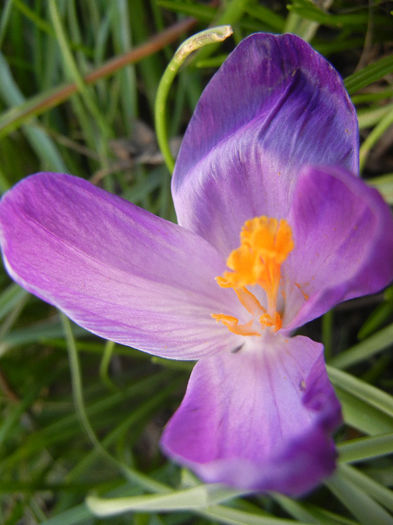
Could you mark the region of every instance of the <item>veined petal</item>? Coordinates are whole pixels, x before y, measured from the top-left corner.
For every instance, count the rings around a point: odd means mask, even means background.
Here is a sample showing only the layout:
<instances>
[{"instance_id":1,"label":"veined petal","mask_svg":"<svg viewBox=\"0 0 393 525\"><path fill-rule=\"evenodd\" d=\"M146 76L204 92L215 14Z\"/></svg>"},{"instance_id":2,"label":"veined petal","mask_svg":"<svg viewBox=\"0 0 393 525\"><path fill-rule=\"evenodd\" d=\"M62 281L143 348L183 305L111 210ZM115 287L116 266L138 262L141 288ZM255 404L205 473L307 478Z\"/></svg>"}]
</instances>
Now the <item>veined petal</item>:
<instances>
[{"instance_id":1,"label":"veined petal","mask_svg":"<svg viewBox=\"0 0 393 525\"><path fill-rule=\"evenodd\" d=\"M321 315L339 302L356 297L377 292L386 286L393 278L393 217L389 208L377 191L367 186L362 180L343 170L336 168L314 168L310 167L303 170L297 185L289 221L293 228L295 248L284 265L285 303L284 328L293 329Z\"/></svg>"},{"instance_id":2,"label":"veined petal","mask_svg":"<svg viewBox=\"0 0 393 525\"><path fill-rule=\"evenodd\" d=\"M261 33L252 35L241 42L210 81L202 95L186 132L175 168L172 190L179 223L207 239L226 256L237 246L240 229L245 220L263 215L284 219L287 215L299 171L303 165L339 165L357 174L358 166L358 136L356 114L339 76L332 66L306 43L295 35L274 35Z\"/></svg>"},{"instance_id":3,"label":"veined petal","mask_svg":"<svg viewBox=\"0 0 393 525\"><path fill-rule=\"evenodd\" d=\"M221 353L198 362L192 373L184 400L168 424L163 434L162 445L165 452L179 462L191 468L206 482L220 482L245 490L277 491L291 495L298 495L311 489L322 479L333 471L335 463L335 450L330 434L341 421L340 407L328 378L324 364L322 345L301 336L289 339L273 335L271 340L259 348L245 348L236 353Z\"/></svg>"},{"instance_id":4,"label":"veined petal","mask_svg":"<svg viewBox=\"0 0 393 525\"><path fill-rule=\"evenodd\" d=\"M25 179L6 194L0 204L0 237L6 267L13 278L26 289L62 310L81 326L105 338L161 356L184 359L196 359L220 350L231 341L231 334L211 318L210 314L222 310L222 304L237 302L224 290L219 289L213 278L225 269L225 261L205 240L178 226L155 216L78 178L61 174L42 173Z\"/></svg>"}]
</instances>

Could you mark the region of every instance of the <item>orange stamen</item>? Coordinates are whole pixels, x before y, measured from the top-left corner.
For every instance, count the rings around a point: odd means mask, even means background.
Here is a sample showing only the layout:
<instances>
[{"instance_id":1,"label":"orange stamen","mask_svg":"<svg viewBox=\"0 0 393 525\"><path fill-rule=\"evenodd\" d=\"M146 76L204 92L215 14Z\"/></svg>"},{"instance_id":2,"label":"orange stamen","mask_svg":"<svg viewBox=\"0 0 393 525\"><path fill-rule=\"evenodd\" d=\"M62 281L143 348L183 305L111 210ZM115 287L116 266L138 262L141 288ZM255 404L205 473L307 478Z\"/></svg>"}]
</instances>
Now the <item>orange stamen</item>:
<instances>
[{"instance_id":1,"label":"orange stamen","mask_svg":"<svg viewBox=\"0 0 393 525\"><path fill-rule=\"evenodd\" d=\"M277 311L277 298L281 275L281 266L294 247L291 228L286 220L266 217L262 216L246 221L241 231L240 237L241 243L239 247L231 252L227 260L227 266L232 271L225 271L223 275L216 278L218 285L224 288L233 288L243 306L253 317L258 319L261 327L271 327L276 331L280 329L282 324L281 316ZM237 318L221 314L212 314L215 319L222 322L230 330L241 335L256 335L254 331L250 334L242 333L249 331L254 320L240 326ZM263 308L258 299L245 287L259 285L265 291L267 302L267 309Z\"/></svg>"},{"instance_id":2,"label":"orange stamen","mask_svg":"<svg viewBox=\"0 0 393 525\"><path fill-rule=\"evenodd\" d=\"M254 321L252 320L242 325L239 325L239 320L235 317L229 315L221 314L210 314L213 318L222 323L233 333L240 335L247 336L258 336L262 335L259 332L251 330L251 327Z\"/></svg>"},{"instance_id":3,"label":"orange stamen","mask_svg":"<svg viewBox=\"0 0 393 525\"><path fill-rule=\"evenodd\" d=\"M261 305L257 298L247 288L243 287L243 288L236 289L234 290L241 304L245 307L248 312L254 316L256 316L261 313L266 311Z\"/></svg>"}]
</instances>

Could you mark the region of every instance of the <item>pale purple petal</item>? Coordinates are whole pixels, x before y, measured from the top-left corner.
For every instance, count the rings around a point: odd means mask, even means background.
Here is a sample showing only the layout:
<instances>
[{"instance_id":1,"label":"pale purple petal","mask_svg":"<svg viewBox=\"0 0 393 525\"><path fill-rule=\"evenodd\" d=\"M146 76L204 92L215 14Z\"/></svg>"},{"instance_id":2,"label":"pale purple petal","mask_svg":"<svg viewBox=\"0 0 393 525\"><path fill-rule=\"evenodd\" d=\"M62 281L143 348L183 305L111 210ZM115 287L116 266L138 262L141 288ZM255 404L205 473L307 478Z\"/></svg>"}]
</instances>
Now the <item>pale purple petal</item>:
<instances>
[{"instance_id":1,"label":"pale purple petal","mask_svg":"<svg viewBox=\"0 0 393 525\"><path fill-rule=\"evenodd\" d=\"M230 292L219 288L213 279L225 269L225 261L206 241L178 226L157 217L76 177L59 174L41 173L23 180L3 197L0 206L0 234L5 264L12 277L26 289L61 309L81 326L103 337L155 354L172 358L193 359L219 351L232 344L233 335L211 318L210 313L222 312L223 304L232 304L235 310L238 304Z\"/></svg>"},{"instance_id":2,"label":"pale purple petal","mask_svg":"<svg viewBox=\"0 0 393 525\"><path fill-rule=\"evenodd\" d=\"M357 174L358 166L358 138L356 114L339 76L332 66L306 43L295 35L254 34L242 41L211 80L202 95L186 132L176 164L172 189L179 223L207 239L226 256L238 245L240 228L246 219L262 215L282 218L287 215L299 172L303 165L339 165Z\"/></svg>"},{"instance_id":3,"label":"pale purple petal","mask_svg":"<svg viewBox=\"0 0 393 525\"><path fill-rule=\"evenodd\" d=\"M367 186L362 180L343 170L331 168L307 168L302 172L295 191L293 205L289 219L294 231L295 247L283 269L286 302L285 307L284 325L290 330L326 312L338 302L379 291L393 279L393 217L389 208L377 191Z\"/></svg>"},{"instance_id":4,"label":"pale purple petal","mask_svg":"<svg viewBox=\"0 0 393 525\"><path fill-rule=\"evenodd\" d=\"M323 359L323 350L321 345L301 336L289 339L276 335L258 346L246 346L236 353L222 353L200 360L193 370L184 400L166 427L162 440L162 445L165 452L179 462L191 468L206 482L220 482L245 490L277 491L291 495L298 495L311 489L321 480L333 471L335 463L335 448L330 434L341 421L340 407L328 379Z\"/></svg>"}]
</instances>

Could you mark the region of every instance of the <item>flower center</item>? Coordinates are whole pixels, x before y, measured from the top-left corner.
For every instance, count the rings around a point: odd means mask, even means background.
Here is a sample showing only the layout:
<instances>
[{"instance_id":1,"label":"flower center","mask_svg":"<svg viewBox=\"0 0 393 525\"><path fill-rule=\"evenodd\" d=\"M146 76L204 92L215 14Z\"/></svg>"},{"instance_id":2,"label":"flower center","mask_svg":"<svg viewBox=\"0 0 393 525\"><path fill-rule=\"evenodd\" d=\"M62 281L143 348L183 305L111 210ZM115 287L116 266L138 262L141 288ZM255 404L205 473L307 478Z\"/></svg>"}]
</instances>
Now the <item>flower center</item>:
<instances>
[{"instance_id":1,"label":"flower center","mask_svg":"<svg viewBox=\"0 0 393 525\"><path fill-rule=\"evenodd\" d=\"M238 318L225 314L211 314L213 318L222 323L233 333L246 336L255 335L262 335L260 330L269 327L275 332L281 328L282 324L281 316L277 309L277 298L281 275L281 266L294 247L291 228L286 220L261 216L249 220L244 223L240 235L240 246L231 252L227 260L227 266L231 271L225 271L223 275L216 278L218 285L224 288L233 288L240 302L252 317L248 323L240 324ZM254 286L259 285L265 292L267 308L263 307L253 293L248 290L246 286Z\"/></svg>"}]
</instances>

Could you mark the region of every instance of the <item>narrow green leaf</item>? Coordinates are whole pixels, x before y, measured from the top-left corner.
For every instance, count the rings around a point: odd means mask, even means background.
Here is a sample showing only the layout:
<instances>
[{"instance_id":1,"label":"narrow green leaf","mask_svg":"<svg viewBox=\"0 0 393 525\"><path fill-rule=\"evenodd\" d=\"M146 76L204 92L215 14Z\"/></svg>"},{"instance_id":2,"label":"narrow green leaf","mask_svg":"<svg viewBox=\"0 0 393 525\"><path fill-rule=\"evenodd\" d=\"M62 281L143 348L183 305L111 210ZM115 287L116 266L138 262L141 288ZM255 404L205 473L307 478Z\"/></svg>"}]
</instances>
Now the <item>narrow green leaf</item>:
<instances>
[{"instance_id":1,"label":"narrow green leaf","mask_svg":"<svg viewBox=\"0 0 393 525\"><path fill-rule=\"evenodd\" d=\"M381 88L375 91L370 92L360 93L351 97L354 104L360 104L384 101L392 97L393 95L393 87L389 87L385 88Z\"/></svg>"},{"instance_id":2,"label":"narrow green leaf","mask_svg":"<svg viewBox=\"0 0 393 525\"><path fill-rule=\"evenodd\" d=\"M393 312L393 287L388 287L383 294L384 298L384 302L376 307L374 311L370 315L363 324L361 328L358 333L358 339L360 340L364 339L372 333L376 331L386 320L391 319L391 315ZM393 189L393 175L392 177L392 191Z\"/></svg>"},{"instance_id":3,"label":"narrow green leaf","mask_svg":"<svg viewBox=\"0 0 393 525\"><path fill-rule=\"evenodd\" d=\"M329 525L329 523L315 518L307 509L302 503L292 499L286 496L278 494L273 494L273 497L285 511L296 519L305 521L310 524Z\"/></svg>"},{"instance_id":4,"label":"narrow green leaf","mask_svg":"<svg viewBox=\"0 0 393 525\"><path fill-rule=\"evenodd\" d=\"M0 357L12 348L20 345L32 343L39 343L52 338L62 337L63 331L59 322L54 322L50 320L41 323L20 328L13 330L4 337L0 343ZM89 335L86 331L79 327L76 326L72 328L75 335L84 336Z\"/></svg>"},{"instance_id":5,"label":"narrow green leaf","mask_svg":"<svg viewBox=\"0 0 393 525\"><path fill-rule=\"evenodd\" d=\"M55 171L66 172L66 168L56 147L44 130L35 125L34 122L23 127L23 129L33 149L35 150L43 165L43 168ZM0 51L0 96L6 103L9 106L19 105L24 103L24 98L13 78L7 62L2 53Z\"/></svg>"},{"instance_id":6,"label":"narrow green leaf","mask_svg":"<svg viewBox=\"0 0 393 525\"><path fill-rule=\"evenodd\" d=\"M340 465L333 476L325 483L330 490L336 497L359 521L363 525L386 525L392 522L392 516L363 490L353 483L343 472Z\"/></svg>"},{"instance_id":7,"label":"narrow green leaf","mask_svg":"<svg viewBox=\"0 0 393 525\"><path fill-rule=\"evenodd\" d=\"M338 444L338 449L340 462L348 463L360 461L393 453L393 433L390 433L371 437L364 437Z\"/></svg>"},{"instance_id":8,"label":"narrow green leaf","mask_svg":"<svg viewBox=\"0 0 393 525\"><path fill-rule=\"evenodd\" d=\"M0 49L1 49L6 30L9 20L10 15L13 2L13 0L6 0L6 2L2 9L0 21Z\"/></svg>"},{"instance_id":9,"label":"narrow green leaf","mask_svg":"<svg viewBox=\"0 0 393 525\"><path fill-rule=\"evenodd\" d=\"M232 525L309 525L310 522L298 521L287 519L272 517L269 515L257 515L234 508L223 506L214 506L209 508L205 511L198 511L199 514L208 518L211 520L216 520L223 524Z\"/></svg>"},{"instance_id":10,"label":"narrow green leaf","mask_svg":"<svg viewBox=\"0 0 393 525\"><path fill-rule=\"evenodd\" d=\"M336 385L335 389L343 408L344 419L347 424L357 429L366 434L375 435L393 432L393 419L384 413L371 406L367 403Z\"/></svg>"},{"instance_id":11,"label":"narrow green leaf","mask_svg":"<svg viewBox=\"0 0 393 525\"><path fill-rule=\"evenodd\" d=\"M35 390L30 392L28 396L15 405L8 411L7 416L3 421L0 427L0 446L2 447L12 429L17 426L22 415L30 406L34 402L39 392Z\"/></svg>"},{"instance_id":12,"label":"narrow green leaf","mask_svg":"<svg viewBox=\"0 0 393 525\"><path fill-rule=\"evenodd\" d=\"M6 315L21 301L26 297L28 293L17 284L13 283L0 293L0 321Z\"/></svg>"},{"instance_id":13,"label":"narrow green leaf","mask_svg":"<svg viewBox=\"0 0 393 525\"><path fill-rule=\"evenodd\" d=\"M393 492L360 471L348 465L340 465L340 474L346 479L355 485L384 506L384 507L393 512ZM392 517L392 523L393 521L393 515Z\"/></svg>"},{"instance_id":14,"label":"narrow green leaf","mask_svg":"<svg viewBox=\"0 0 393 525\"><path fill-rule=\"evenodd\" d=\"M13 0L14 6L25 16L32 21L34 25L42 31L46 32L51 35L54 35L53 29L49 23L43 19L39 17L35 11L27 6L26 3L21 0Z\"/></svg>"},{"instance_id":15,"label":"narrow green leaf","mask_svg":"<svg viewBox=\"0 0 393 525\"><path fill-rule=\"evenodd\" d=\"M284 18L267 7L253 2L246 6L246 11L250 16L259 20L263 22L271 27L279 33L283 32L285 23L285 19Z\"/></svg>"},{"instance_id":16,"label":"narrow green leaf","mask_svg":"<svg viewBox=\"0 0 393 525\"><path fill-rule=\"evenodd\" d=\"M342 352L329 361L329 364L334 367L342 369L346 368L369 358L374 355L380 352L391 345L393 340L393 324L390 325L374 334L365 340L347 350Z\"/></svg>"},{"instance_id":17,"label":"narrow green leaf","mask_svg":"<svg viewBox=\"0 0 393 525\"><path fill-rule=\"evenodd\" d=\"M92 518L92 514L85 504L81 504L72 508L42 522L41 521L41 525L80 525L83 523L87 523L88 518Z\"/></svg>"},{"instance_id":18,"label":"narrow green leaf","mask_svg":"<svg viewBox=\"0 0 393 525\"><path fill-rule=\"evenodd\" d=\"M393 124L393 109L391 109L378 123L368 135L361 145L359 150L360 170L364 168L368 156L371 150L382 136Z\"/></svg>"},{"instance_id":19,"label":"narrow green leaf","mask_svg":"<svg viewBox=\"0 0 393 525\"><path fill-rule=\"evenodd\" d=\"M173 491L168 494L150 495L107 499L92 495L87 498L86 502L90 510L96 515L101 517L112 516L132 511L157 512L163 512L179 510L199 509L225 500L243 493L228 489L224 489L219 485L201 485L188 489Z\"/></svg>"},{"instance_id":20,"label":"narrow green leaf","mask_svg":"<svg viewBox=\"0 0 393 525\"><path fill-rule=\"evenodd\" d=\"M290 11L298 15L299 17L314 21L328 26L342 28L348 27L362 30L362 26L366 26L369 20L369 14L366 12L360 13L340 14L334 14L326 12L326 2L324 2L324 6L325 10L320 9L315 1L309 0L292 0L292 3L287 7ZM381 16L374 15L373 20L375 24L379 24L386 25L386 20Z\"/></svg>"},{"instance_id":21,"label":"narrow green leaf","mask_svg":"<svg viewBox=\"0 0 393 525\"><path fill-rule=\"evenodd\" d=\"M67 37L57 4L54 0L49 0L49 11L54 28L56 33L56 37L63 57L64 70L70 75L77 86L80 93L91 115L96 121L104 135L108 137L111 136L111 132L95 100L92 89L86 84L84 79L78 68L71 51L71 47Z\"/></svg>"},{"instance_id":22,"label":"narrow green leaf","mask_svg":"<svg viewBox=\"0 0 393 525\"><path fill-rule=\"evenodd\" d=\"M104 347L104 351L102 357L100 365L100 376L102 380L107 386L110 389L116 389L116 387L110 378L109 373L109 369L110 363L112 358L115 345L114 341L107 341Z\"/></svg>"},{"instance_id":23,"label":"narrow green leaf","mask_svg":"<svg viewBox=\"0 0 393 525\"><path fill-rule=\"evenodd\" d=\"M328 362L331 355L332 349L333 332L334 320L334 312L335 311L331 310L325 314L322 318L322 342L324 346L325 358Z\"/></svg>"},{"instance_id":24,"label":"narrow green leaf","mask_svg":"<svg viewBox=\"0 0 393 525\"><path fill-rule=\"evenodd\" d=\"M371 109L361 110L358 111L358 121L360 130L372 127L378 124L382 118L384 118L393 108L393 104L385 104L380 107L372 107Z\"/></svg>"},{"instance_id":25,"label":"narrow green leaf","mask_svg":"<svg viewBox=\"0 0 393 525\"><path fill-rule=\"evenodd\" d=\"M202 22L209 24L211 23L216 13L216 9L208 5L204 5L202 6L195 3L191 4L187 3L182 0L157 0L157 4L161 7L170 10L189 16L191 16Z\"/></svg>"},{"instance_id":26,"label":"narrow green leaf","mask_svg":"<svg viewBox=\"0 0 393 525\"><path fill-rule=\"evenodd\" d=\"M381 411L393 418L393 396L392 396L373 386L347 373L330 366L327 367L329 376L334 385L336 385Z\"/></svg>"},{"instance_id":27,"label":"narrow green leaf","mask_svg":"<svg viewBox=\"0 0 393 525\"><path fill-rule=\"evenodd\" d=\"M143 82L144 89L149 101L149 105L151 109L151 113L154 114L154 103L157 87L161 76L162 66L160 61L157 55L151 55L140 62L137 68L140 72L140 80L137 82ZM138 45L148 40L149 36L149 20L151 15L145 9L145 0L133 0L130 19L132 28L134 45ZM129 26L129 21L125 21Z\"/></svg>"},{"instance_id":28,"label":"narrow green leaf","mask_svg":"<svg viewBox=\"0 0 393 525\"><path fill-rule=\"evenodd\" d=\"M124 53L132 47L130 16L134 17L133 10L129 11L128 3L124 0L117 0L110 4L111 10L111 23L114 47L117 54ZM135 66L129 65L119 73L120 85L120 101L125 129L130 133L132 132L132 120L137 116L137 82Z\"/></svg>"},{"instance_id":29,"label":"narrow green leaf","mask_svg":"<svg viewBox=\"0 0 393 525\"><path fill-rule=\"evenodd\" d=\"M347 77L344 82L349 93L352 94L369 85L379 80L393 71L393 55L388 55L371 64L370 64L359 71Z\"/></svg>"},{"instance_id":30,"label":"narrow green leaf","mask_svg":"<svg viewBox=\"0 0 393 525\"><path fill-rule=\"evenodd\" d=\"M334 53L339 53L343 51L356 49L363 46L364 42L364 39L361 35L360 37L348 38L336 38L332 40L328 41L322 41L318 39L313 39L313 47L323 55L326 57Z\"/></svg>"},{"instance_id":31,"label":"narrow green leaf","mask_svg":"<svg viewBox=\"0 0 393 525\"><path fill-rule=\"evenodd\" d=\"M318 28L321 23L326 23L326 19L330 20L331 19L330 15L320 10L312 3L307 0L293 0L291 4L288 6L289 14L284 28L284 32L288 32L296 34L305 40L309 42L312 40ZM326 10L329 8L333 1L334 0L326 0L324 4Z\"/></svg>"}]
</instances>

